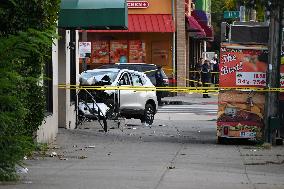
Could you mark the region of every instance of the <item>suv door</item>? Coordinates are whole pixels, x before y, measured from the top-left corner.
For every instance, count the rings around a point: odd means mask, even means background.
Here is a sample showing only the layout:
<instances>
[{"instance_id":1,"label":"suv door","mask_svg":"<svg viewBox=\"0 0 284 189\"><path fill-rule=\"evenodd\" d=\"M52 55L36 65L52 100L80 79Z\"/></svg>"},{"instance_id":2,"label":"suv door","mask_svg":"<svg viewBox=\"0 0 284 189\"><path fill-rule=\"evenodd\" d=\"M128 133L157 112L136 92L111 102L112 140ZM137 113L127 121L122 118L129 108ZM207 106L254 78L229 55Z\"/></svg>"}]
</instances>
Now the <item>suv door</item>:
<instances>
[{"instance_id":1,"label":"suv door","mask_svg":"<svg viewBox=\"0 0 284 189\"><path fill-rule=\"evenodd\" d=\"M143 110L145 109L145 105L147 100L147 91L136 90L136 91L134 90L135 95L137 99L136 101L136 105L137 109ZM144 85L143 81L140 75L135 73L133 73L131 74L133 86L136 87L143 87Z\"/></svg>"},{"instance_id":2,"label":"suv door","mask_svg":"<svg viewBox=\"0 0 284 189\"><path fill-rule=\"evenodd\" d=\"M119 91L120 101L120 109L125 110L125 109L129 109L131 110L136 109L137 103L136 90L134 93L134 90L121 90ZM122 72L120 79L119 77L119 81L118 85L124 87L131 87L132 85L131 78L129 74L130 73L125 72L123 74Z\"/></svg>"}]
</instances>

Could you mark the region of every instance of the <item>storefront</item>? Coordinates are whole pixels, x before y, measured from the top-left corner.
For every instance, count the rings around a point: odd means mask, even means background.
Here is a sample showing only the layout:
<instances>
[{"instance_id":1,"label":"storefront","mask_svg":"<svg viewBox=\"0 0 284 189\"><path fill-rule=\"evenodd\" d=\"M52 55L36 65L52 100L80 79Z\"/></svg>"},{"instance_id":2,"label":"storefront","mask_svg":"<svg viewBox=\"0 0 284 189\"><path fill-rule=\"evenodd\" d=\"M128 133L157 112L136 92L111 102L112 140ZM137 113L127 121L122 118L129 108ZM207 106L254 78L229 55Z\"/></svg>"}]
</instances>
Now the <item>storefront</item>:
<instances>
[{"instance_id":1,"label":"storefront","mask_svg":"<svg viewBox=\"0 0 284 189\"><path fill-rule=\"evenodd\" d=\"M121 62L126 63L130 62L133 63L143 63L154 64L162 66L170 78L172 75L173 62L172 58L173 34L175 31L172 14L172 0L149 0L145 1L128 1L128 30L87 30L87 41L92 43L92 50L91 57L87 63L88 69L93 69L101 65L111 63L117 63Z\"/></svg>"},{"instance_id":2,"label":"storefront","mask_svg":"<svg viewBox=\"0 0 284 189\"><path fill-rule=\"evenodd\" d=\"M200 64L200 58L203 58L202 53L207 51L207 45L214 39L213 30L211 26L211 16L210 12L211 0L194 0L191 2L195 5L193 9L187 9L186 14L186 22L187 39L189 50L189 67L189 72L187 77L190 79L187 85L192 86L196 86L198 83L200 78L198 72L197 74L198 68L198 64Z\"/></svg>"}]
</instances>

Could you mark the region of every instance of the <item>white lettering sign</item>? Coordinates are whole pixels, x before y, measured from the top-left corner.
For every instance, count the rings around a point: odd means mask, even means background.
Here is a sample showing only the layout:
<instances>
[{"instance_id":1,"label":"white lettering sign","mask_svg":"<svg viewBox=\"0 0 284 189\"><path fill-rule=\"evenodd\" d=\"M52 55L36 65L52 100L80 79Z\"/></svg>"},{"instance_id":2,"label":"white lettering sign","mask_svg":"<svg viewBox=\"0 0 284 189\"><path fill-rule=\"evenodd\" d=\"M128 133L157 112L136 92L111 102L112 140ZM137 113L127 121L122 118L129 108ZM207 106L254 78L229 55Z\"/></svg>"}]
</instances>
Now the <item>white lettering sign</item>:
<instances>
[{"instance_id":1,"label":"white lettering sign","mask_svg":"<svg viewBox=\"0 0 284 189\"><path fill-rule=\"evenodd\" d=\"M127 1L127 4L128 8L148 8L149 6L149 2L145 1Z\"/></svg>"},{"instance_id":2,"label":"white lettering sign","mask_svg":"<svg viewBox=\"0 0 284 189\"><path fill-rule=\"evenodd\" d=\"M85 58L86 53L91 53L91 42L79 42L79 55L80 57L78 58Z\"/></svg>"},{"instance_id":3,"label":"white lettering sign","mask_svg":"<svg viewBox=\"0 0 284 189\"><path fill-rule=\"evenodd\" d=\"M266 73L260 72L236 72L236 85L241 86L266 86Z\"/></svg>"}]
</instances>

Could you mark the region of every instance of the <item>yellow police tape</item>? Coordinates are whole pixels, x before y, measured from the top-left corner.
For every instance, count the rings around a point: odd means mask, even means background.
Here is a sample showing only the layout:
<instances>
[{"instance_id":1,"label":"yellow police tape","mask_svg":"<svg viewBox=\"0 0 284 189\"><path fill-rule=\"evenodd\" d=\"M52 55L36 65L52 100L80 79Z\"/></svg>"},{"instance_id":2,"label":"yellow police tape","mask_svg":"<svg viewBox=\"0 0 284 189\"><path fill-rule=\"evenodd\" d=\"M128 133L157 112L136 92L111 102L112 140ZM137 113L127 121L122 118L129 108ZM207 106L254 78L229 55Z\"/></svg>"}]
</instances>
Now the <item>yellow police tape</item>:
<instances>
[{"instance_id":1,"label":"yellow police tape","mask_svg":"<svg viewBox=\"0 0 284 189\"><path fill-rule=\"evenodd\" d=\"M245 91L266 92L284 92L284 88L268 88L248 87L146 87L126 86L89 86L71 85L59 84L58 88L62 89L79 90L97 90L101 91L112 90L125 90L146 91L163 91L170 92L191 93L216 93L221 91L232 90Z\"/></svg>"}]
</instances>

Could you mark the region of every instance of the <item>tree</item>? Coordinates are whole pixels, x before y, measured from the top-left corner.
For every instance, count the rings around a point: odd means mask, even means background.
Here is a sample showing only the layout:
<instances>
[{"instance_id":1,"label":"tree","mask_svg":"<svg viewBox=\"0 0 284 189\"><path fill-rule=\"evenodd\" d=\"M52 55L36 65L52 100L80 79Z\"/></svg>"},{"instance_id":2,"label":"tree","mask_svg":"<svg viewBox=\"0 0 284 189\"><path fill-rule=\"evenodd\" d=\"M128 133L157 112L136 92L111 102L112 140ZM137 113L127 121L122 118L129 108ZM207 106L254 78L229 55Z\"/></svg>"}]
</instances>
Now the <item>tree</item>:
<instances>
[{"instance_id":1,"label":"tree","mask_svg":"<svg viewBox=\"0 0 284 189\"><path fill-rule=\"evenodd\" d=\"M225 9L226 11L225 2L228 2L224 0L212 0L211 7L212 25L214 29L214 40L212 48L215 51L219 51L220 47L221 39L221 23L224 19L223 18L223 13Z\"/></svg>"},{"instance_id":2,"label":"tree","mask_svg":"<svg viewBox=\"0 0 284 189\"><path fill-rule=\"evenodd\" d=\"M52 39L56 36L55 31L57 18L57 14L59 10L59 0L2 0L0 6L0 105L0 180L12 180L17 178L15 167L22 164L23 157L32 151L34 146L34 134L44 119L45 107L44 92L45 88L39 83L43 83L43 66L50 62Z\"/></svg>"}]
</instances>

